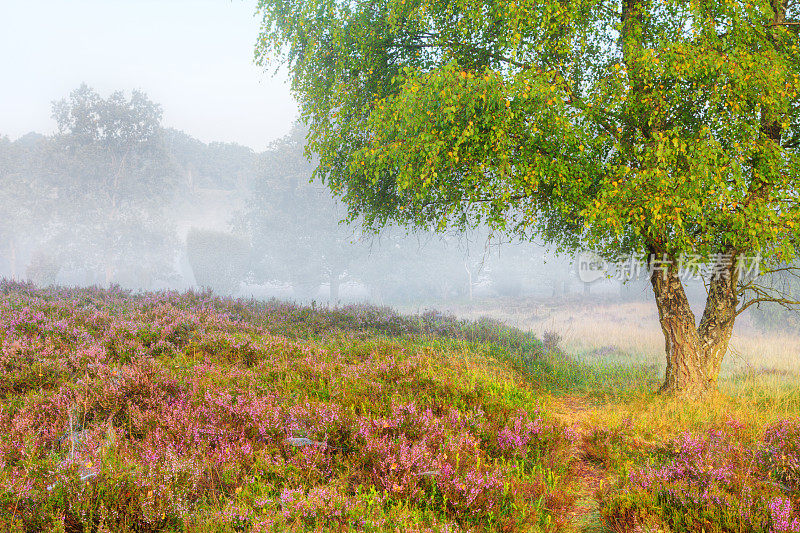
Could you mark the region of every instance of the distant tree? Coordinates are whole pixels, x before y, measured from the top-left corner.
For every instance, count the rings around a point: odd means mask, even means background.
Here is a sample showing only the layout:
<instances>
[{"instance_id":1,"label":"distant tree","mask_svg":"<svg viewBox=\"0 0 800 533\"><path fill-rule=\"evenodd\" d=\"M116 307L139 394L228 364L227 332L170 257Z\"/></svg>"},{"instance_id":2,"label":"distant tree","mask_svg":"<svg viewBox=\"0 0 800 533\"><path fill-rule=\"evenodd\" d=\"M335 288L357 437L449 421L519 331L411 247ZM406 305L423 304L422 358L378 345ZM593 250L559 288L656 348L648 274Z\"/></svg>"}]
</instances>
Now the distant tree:
<instances>
[{"instance_id":1,"label":"distant tree","mask_svg":"<svg viewBox=\"0 0 800 533\"><path fill-rule=\"evenodd\" d=\"M2 219L0 226L0 239L3 243L12 277L16 275L16 228L22 206L25 204L19 182L14 171L17 164L16 149L7 136L0 136L0 207ZM13 201L15 196L19 198L17 202Z\"/></svg>"},{"instance_id":2,"label":"distant tree","mask_svg":"<svg viewBox=\"0 0 800 533\"><path fill-rule=\"evenodd\" d=\"M250 198L237 223L238 228L249 236L253 245L252 267L255 277L262 280L283 280L290 281L299 297L309 297L323 283L329 283L331 301L338 301L339 287L358 262L364 258L366 249L360 241L354 225L340 223L347 213L343 205L333 197L328 189L317 184L309 183L315 164L304 157L304 131L296 126L290 134L274 143L260 158L259 169L249 186Z\"/></svg>"},{"instance_id":3,"label":"distant tree","mask_svg":"<svg viewBox=\"0 0 800 533\"><path fill-rule=\"evenodd\" d=\"M798 254L800 211L800 48L800 3L791 1L503 0L493 2L390 0L381 3L313 0L259 0L264 25L256 53L263 63L280 52L292 74L292 86L310 126L310 147L321 159L316 175L347 202L352 220L362 216L371 227L393 222L443 228L453 224L468 227L483 223L524 239L537 235L564 248L592 249L611 259L630 253L647 259L666 346L666 371L662 390L696 397L715 389L736 316L749 306L768 299L741 281L742 264L735 258L760 254L766 263L789 262ZM698 325L684 290L677 262L687 254L695 262L713 263L705 309Z\"/></svg>"},{"instance_id":4,"label":"distant tree","mask_svg":"<svg viewBox=\"0 0 800 533\"><path fill-rule=\"evenodd\" d=\"M800 310L795 306L789 304L793 301L800 301L800 266L796 263L777 266L771 271L759 285L758 290L778 303L789 302L782 305L757 305L750 308L750 314L756 326L763 330L770 331L779 330L793 332L800 332Z\"/></svg>"},{"instance_id":5,"label":"distant tree","mask_svg":"<svg viewBox=\"0 0 800 533\"><path fill-rule=\"evenodd\" d=\"M173 161L182 174L182 183L191 193L197 188L231 190L243 190L256 170L257 156L252 149L233 143L214 142L207 144L200 141L183 132L172 129L166 129L163 134L164 143Z\"/></svg>"},{"instance_id":6,"label":"distant tree","mask_svg":"<svg viewBox=\"0 0 800 533\"><path fill-rule=\"evenodd\" d=\"M168 276L173 270L172 264L177 247L174 225L168 222L167 207L177 184L175 169L163 144L160 106L154 103L142 92L133 91L129 99L121 92L114 92L106 99L84 84L64 99L53 103L53 116L58 126L58 133L53 140L56 152L54 181L59 207L54 242L60 246L62 254L70 265L102 272L104 282L108 284L125 269L145 267L153 276Z\"/></svg>"},{"instance_id":7,"label":"distant tree","mask_svg":"<svg viewBox=\"0 0 800 533\"><path fill-rule=\"evenodd\" d=\"M28 133L12 143L7 137L0 137L0 242L4 251L3 255L7 260L9 272L12 277L18 277L27 251L41 245L50 235L48 225L51 219L54 206L54 190L49 180L49 174L46 163L51 157L50 143L43 135Z\"/></svg>"},{"instance_id":8,"label":"distant tree","mask_svg":"<svg viewBox=\"0 0 800 533\"><path fill-rule=\"evenodd\" d=\"M485 252L484 245L486 236L474 233L469 237L455 234L440 235L435 232L419 230L410 232L404 227L386 227L377 235L363 237L369 248L369 253L356 267L354 274L371 289L373 297L385 302L423 302L439 301L455 298L468 297L482 270Z\"/></svg>"},{"instance_id":9,"label":"distant tree","mask_svg":"<svg viewBox=\"0 0 800 533\"><path fill-rule=\"evenodd\" d=\"M57 276L61 268L59 260L53 255L39 249L33 254L29 263L26 268L25 273L27 279L38 286L47 286L55 284Z\"/></svg>"},{"instance_id":10,"label":"distant tree","mask_svg":"<svg viewBox=\"0 0 800 533\"><path fill-rule=\"evenodd\" d=\"M547 296L560 297L569 291L570 285L576 278L571 258L552 253L544 247L531 243L518 244L496 238L492 243L490 260L487 267L489 271L488 276L492 282L492 288L501 296L512 296L534 292Z\"/></svg>"}]
</instances>

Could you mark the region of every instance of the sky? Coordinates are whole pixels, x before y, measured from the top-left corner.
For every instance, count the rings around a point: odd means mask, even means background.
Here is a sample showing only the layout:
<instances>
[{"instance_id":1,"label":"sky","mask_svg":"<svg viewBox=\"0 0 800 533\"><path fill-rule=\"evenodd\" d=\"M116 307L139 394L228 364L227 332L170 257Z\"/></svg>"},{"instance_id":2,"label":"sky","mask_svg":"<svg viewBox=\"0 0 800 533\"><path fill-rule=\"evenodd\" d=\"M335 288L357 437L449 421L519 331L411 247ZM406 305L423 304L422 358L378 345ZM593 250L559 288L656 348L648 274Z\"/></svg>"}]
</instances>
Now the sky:
<instances>
[{"instance_id":1,"label":"sky","mask_svg":"<svg viewBox=\"0 0 800 533\"><path fill-rule=\"evenodd\" d=\"M55 122L50 118L51 102L63 98L84 82L105 97L115 90L142 90L163 108L163 125L181 130L203 141L235 142L262 151L273 140L285 135L298 114L285 73L276 75L253 64L253 49L259 29L259 20L254 16L256 0L0 0L0 134L14 139L31 131L48 134L55 130Z\"/></svg>"}]
</instances>

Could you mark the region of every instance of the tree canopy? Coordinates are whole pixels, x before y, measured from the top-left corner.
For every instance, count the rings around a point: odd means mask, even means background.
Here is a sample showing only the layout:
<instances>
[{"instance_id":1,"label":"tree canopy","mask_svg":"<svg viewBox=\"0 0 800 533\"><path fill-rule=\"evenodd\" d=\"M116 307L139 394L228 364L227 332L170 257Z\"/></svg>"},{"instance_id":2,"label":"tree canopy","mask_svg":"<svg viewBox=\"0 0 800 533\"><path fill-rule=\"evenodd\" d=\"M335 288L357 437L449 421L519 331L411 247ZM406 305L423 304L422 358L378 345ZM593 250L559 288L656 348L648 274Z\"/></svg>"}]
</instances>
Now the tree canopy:
<instances>
[{"instance_id":1,"label":"tree canopy","mask_svg":"<svg viewBox=\"0 0 800 533\"><path fill-rule=\"evenodd\" d=\"M175 189L175 169L163 142L161 123L161 108L143 93L134 90L129 98L120 90L104 98L84 83L66 98L53 103L52 116L58 126L58 133L54 139L54 192L59 208L51 213L56 219L54 239L64 256L75 266L104 271L105 283L110 283L118 271L134 268L139 270L166 273L171 270L171 256L176 247L176 239L166 224L167 206L162 203Z\"/></svg>"},{"instance_id":2,"label":"tree canopy","mask_svg":"<svg viewBox=\"0 0 800 533\"><path fill-rule=\"evenodd\" d=\"M316 175L347 201L350 217L376 227L392 222L430 226L490 224L494 229L527 238L537 234L560 246L593 249L611 258L626 253L659 258L671 265L652 280L667 342L668 361L665 390L713 389L736 314L759 297L746 297L733 256L759 254L768 261L788 261L797 256L800 164L800 51L798 47L800 4L793 0L501 0L496 2L409 0L350 2L331 0L261 0L262 29L255 56L264 65L278 57L292 71L292 86L310 127L309 146L321 159ZM697 327L674 266L682 255L717 264L706 311Z\"/></svg>"}]
</instances>

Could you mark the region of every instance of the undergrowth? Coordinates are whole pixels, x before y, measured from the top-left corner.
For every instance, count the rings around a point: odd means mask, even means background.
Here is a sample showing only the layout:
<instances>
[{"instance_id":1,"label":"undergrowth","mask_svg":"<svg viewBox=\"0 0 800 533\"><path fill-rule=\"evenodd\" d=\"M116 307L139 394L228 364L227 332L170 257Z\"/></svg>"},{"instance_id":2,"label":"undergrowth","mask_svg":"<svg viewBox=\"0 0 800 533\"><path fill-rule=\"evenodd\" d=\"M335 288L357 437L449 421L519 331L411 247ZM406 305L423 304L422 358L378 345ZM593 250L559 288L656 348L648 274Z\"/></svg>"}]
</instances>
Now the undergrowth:
<instances>
[{"instance_id":1,"label":"undergrowth","mask_svg":"<svg viewBox=\"0 0 800 533\"><path fill-rule=\"evenodd\" d=\"M362 306L332 309L216 298L208 293L133 294L114 289L38 289L6 282L0 289L0 388L0 529L14 531L283 531L288 530L417 531L557 531L564 526L562 511L571 504L567 431L537 405L538 391L528 385L519 368L544 368L561 355L531 336L493 321L465 322L434 313L405 318L385 308Z\"/></svg>"}]
</instances>

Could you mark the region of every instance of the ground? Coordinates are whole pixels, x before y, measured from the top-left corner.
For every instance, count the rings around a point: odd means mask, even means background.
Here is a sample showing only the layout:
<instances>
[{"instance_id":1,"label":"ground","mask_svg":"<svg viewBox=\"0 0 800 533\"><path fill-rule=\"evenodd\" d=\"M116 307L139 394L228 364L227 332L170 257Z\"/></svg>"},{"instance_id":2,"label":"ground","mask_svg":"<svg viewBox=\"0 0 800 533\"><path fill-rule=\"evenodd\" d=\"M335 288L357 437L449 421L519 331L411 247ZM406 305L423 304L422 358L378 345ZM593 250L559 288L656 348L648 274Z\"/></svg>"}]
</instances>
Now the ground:
<instances>
[{"instance_id":1,"label":"ground","mask_svg":"<svg viewBox=\"0 0 800 533\"><path fill-rule=\"evenodd\" d=\"M464 320L434 312L403 316L390 309L361 305L335 309L217 298L208 293L131 293L93 289L42 289L6 282L0 286L0 529L12 531L466 531L547 531L800 532L800 392L789 353L797 339L769 340L782 356L747 355L748 365L728 366L718 395L695 403L656 394L661 370L655 354L636 342L635 320L645 334L650 316L640 304L568 304L561 309L553 302L484 303L483 314L539 312L539 336L489 319ZM571 316L574 329L553 334ZM740 337L756 347L755 332Z\"/></svg>"}]
</instances>

